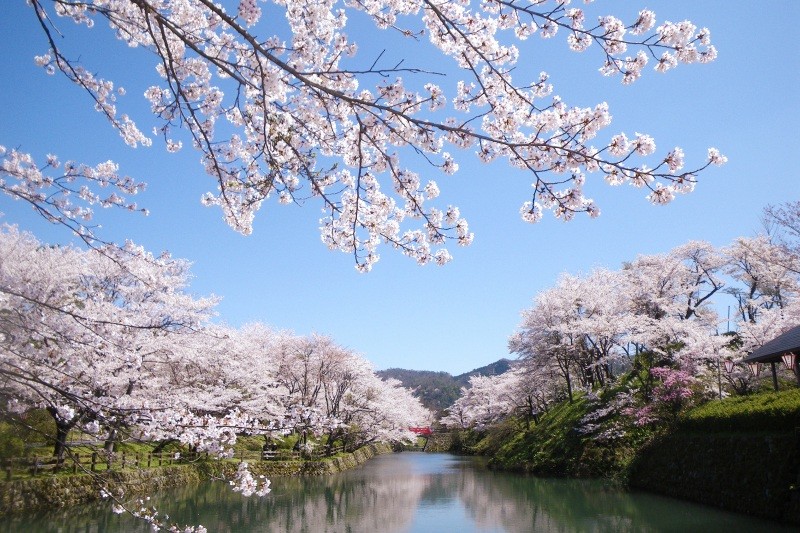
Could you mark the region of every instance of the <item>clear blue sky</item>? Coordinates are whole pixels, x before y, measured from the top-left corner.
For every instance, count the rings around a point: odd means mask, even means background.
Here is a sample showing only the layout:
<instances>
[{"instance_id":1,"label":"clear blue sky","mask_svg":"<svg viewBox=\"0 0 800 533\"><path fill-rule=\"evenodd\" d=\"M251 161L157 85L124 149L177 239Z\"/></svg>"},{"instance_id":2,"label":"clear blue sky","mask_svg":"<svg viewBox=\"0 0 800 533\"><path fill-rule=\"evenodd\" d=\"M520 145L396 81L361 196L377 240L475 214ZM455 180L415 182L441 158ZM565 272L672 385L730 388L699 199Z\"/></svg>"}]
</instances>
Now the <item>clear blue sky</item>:
<instances>
[{"instance_id":1,"label":"clear blue sky","mask_svg":"<svg viewBox=\"0 0 800 533\"><path fill-rule=\"evenodd\" d=\"M720 57L712 65L684 65L664 76L649 70L632 88L599 75L597 49L579 55L568 52L563 34L548 42L537 38L519 45L532 78L544 69L568 104L587 106L608 100L615 120L608 132L647 132L655 137L661 154L677 144L685 149L688 166L705 158L707 148L714 145L730 158L728 165L705 172L695 192L664 207L650 206L639 189L610 187L598 182L586 187L604 212L598 220L582 218L566 224L548 217L537 226L521 222L517 210L530 193L530 179L499 165L479 165L470 154L458 154L461 170L454 177L436 177L446 201L460 206L477 237L470 248L451 250L456 260L445 267L421 267L386 248L371 274L356 273L350 256L328 251L319 241L317 208L266 204L257 216L254 234L244 238L226 227L218 209L200 207L199 196L215 186L198 165L199 155L188 147L176 155L168 155L156 139L153 148L130 150L92 108L87 96L61 78L46 76L32 61L48 47L25 0L7 0L0 6L0 54L4 77L0 90L0 144L30 152L43 161L46 153L91 164L114 158L123 172L147 181L150 187L137 200L152 211L150 216L102 211L103 235L119 240L128 237L155 252L164 250L193 261L193 293L222 295L219 319L236 326L255 320L301 333L320 332L363 354L380 369L394 366L461 373L508 355L505 343L536 293L552 285L560 272L583 273L597 266L615 268L639 254L661 253L694 238L720 246L759 230L759 216L764 205L800 198L795 158L800 156L800 102L800 53L795 35L800 13L800 2L688 1L596 2L598 8L629 22L640 8L654 9L660 21L689 19L710 29ZM141 94L152 78L152 68L138 52L104 39L81 40L81 57L92 70L119 81L129 92L120 103L148 132L153 124ZM16 223L48 242L64 242L69 236L37 219L26 206L1 197L0 208L6 222ZM387 37L379 32L378 40L351 35L365 51L380 49ZM61 23L69 32L64 45L74 42L71 24Z\"/></svg>"}]
</instances>

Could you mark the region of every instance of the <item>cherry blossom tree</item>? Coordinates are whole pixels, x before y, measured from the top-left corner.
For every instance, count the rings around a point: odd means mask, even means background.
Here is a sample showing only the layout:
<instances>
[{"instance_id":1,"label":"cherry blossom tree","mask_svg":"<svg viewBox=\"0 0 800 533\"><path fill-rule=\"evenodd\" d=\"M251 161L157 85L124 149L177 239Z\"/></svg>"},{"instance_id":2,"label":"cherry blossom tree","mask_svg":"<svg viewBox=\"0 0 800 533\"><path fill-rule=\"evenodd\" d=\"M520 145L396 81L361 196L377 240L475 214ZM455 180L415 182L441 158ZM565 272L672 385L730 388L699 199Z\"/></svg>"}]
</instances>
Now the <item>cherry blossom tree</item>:
<instances>
[{"instance_id":1,"label":"cherry blossom tree","mask_svg":"<svg viewBox=\"0 0 800 533\"><path fill-rule=\"evenodd\" d=\"M800 256L800 200L784 202L783 204L767 206L764 210L764 223L767 229L767 233L775 236L777 243L781 245L789 255L796 258ZM796 265L793 272L798 273Z\"/></svg>"},{"instance_id":2,"label":"cherry blossom tree","mask_svg":"<svg viewBox=\"0 0 800 533\"><path fill-rule=\"evenodd\" d=\"M569 399L573 401L573 394L575 375L575 339L564 335L557 329L570 319L574 306L573 302L567 302L566 306L560 304L564 301L556 289L549 289L536 296L534 306L522 311L522 320L518 329L509 339L509 352L518 354L523 359L535 361L536 365L553 368L563 378Z\"/></svg>"},{"instance_id":3,"label":"cherry blossom tree","mask_svg":"<svg viewBox=\"0 0 800 533\"><path fill-rule=\"evenodd\" d=\"M539 366L530 361L524 361L504 373L493 377L501 399L510 407L509 412L523 421L526 428L530 428L530 422L538 423L540 416L547 412L551 403L564 397L563 387L559 383L558 376L548 366Z\"/></svg>"},{"instance_id":4,"label":"cherry blossom tree","mask_svg":"<svg viewBox=\"0 0 800 533\"><path fill-rule=\"evenodd\" d=\"M282 334L264 324L255 322L236 329L217 326L221 331L215 332L213 337L223 339L225 344L218 358L226 380L225 388L236 391L241 396L235 401L227 402L266 425L275 425L285 414L285 400L289 392L282 384L279 377L280 367L280 360L278 356L279 344Z\"/></svg>"},{"instance_id":5,"label":"cherry blossom tree","mask_svg":"<svg viewBox=\"0 0 800 533\"><path fill-rule=\"evenodd\" d=\"M493 376L474 376L470 378L469 386L461 388L461 394L454 404L447 409L446 415L440 419L440 423L447 427L461 429L474 428L479 430L513 416L524 423L525 427L529 427L531 421L537 422L541 414L545 413L552 402L564 398L564 387L560 383L560 376L547 365L537 365L537 361L529 359L515 363L509 371Z\"/></svg>"},{"instance_id":6,"label":"cherry blossom tree","mask_svg":"<svg viewBox=\"0 0 800 533\"><path fill-rule=\"evenodd\" d=\"M591 389L601 389L621 372L629 372L638 383L637 392L646 403L665 375L659 368L687 373L705 383L708 388L717 387L717 377L722 358L736 356L729 349L730 338L718 335L719 318L712 303L728 282L728 256L708 243L691 241L664 254L637 257L617 271L598 269L587 275L562 275L554 286L537 295L533 307L523 311L521 324L509 341L509 350L520 355L524 363L536 361L538 365L549 365L561 375L570 399L576 386Z\"/></svg>"},{"instance_id":7,"label":"cherry blossom tree","mask_svg":"<svg viewBox=\"0 0 800 533\"><path fill-rule=\"evenodd\" d=\"M714 295L726 285L722 277L725 258L721 253L708 243L700 241L691 241L664 254L640 256L631 262L624 265L623 269L630 280L631 289L637 292L631 296L637 313L648 316L656 320L668 317L683 319L699 317L713 323L716 319L708 305Z\"/></svg>"},{"instance_id":8,"label":"cherry blossom tree","mask_svg":"<svg viewBox=\"0 0 800 533\"><path fill-rule=\"evenodd\" d=\"M29 234L5 226L0 233L0 244L3 250L0 266L2 357L0 364L3 395L14 400L19 407L43 407L53 415L57 428L55 456L63 457L65 433L79 422L104 427L113 433L114 428L148 416L157 400L166 396L162 393L153 396L154 371L174 349L176 338L197 330L210 317L216 298L195 298L184 292L188 277L188 263L168 256L155 257L130 243L123 248L112 246L84 251L71 247L45 247Z\"/></svg>"},{"instance_id":9,"label":"cherry blossom tree","mask_svg":"<svg viewBox=\"0 0 800 533\"><path fill-rule=\"evenodd\" d=\"M173 346L170 352L162 356L153 388L169 395L175 412L184 414L178 426L159 417L140 431L144 440L177 440L190 448L225 455L228 447L241 435L263 435L268 438L283 429L286 415L285 400L288 393L277 378L278 360L274 351L276 333L262 324L249 324L239 329L216 325L208 325L201 330L180 338L180 343ZM207 434L195 428L195 424L203 427L216 426L215 430ZM225 428L218 420L225 420Z\"/></svg>"},{"instance_id":10,"label":"cherry blossom tree","mask_svg":"<svg viewBox=\"0 0 800 533\"><path fill-rule=\"evenodd\" d=\"M469 377L469 386L461 388L461 394L453 406L447 409L448 413L441 421L445 425L453 427L482 429L508 417L514 408L510 400L505 383L501 383L500 376L478 376Z\"/></svg>"},{"instance_id":11,"label":"cherry blossom tree","mask_svg":"<svg viewBox=\"0 0 800 533\"><path fill-rule=\"evenodd\" d=\"M417 436L409 430L412 427L428 426L432 421L432 413L422 405L409 389L404 388L398 380L392 379L381 380L374 372L370 372L356 383L345 397L340 415L343 422L351 428L348 437L357 445L375 441L394 442L414 442Z\"/></svg>"},{"instance_id":12,"label":"cherry blossom tree","mask_svg":"<svg viewBox=\"0 0 800 533\"><path fill-rule=\"evenodd\" d=\"M730 292L736 299L738 315L735 343L732 347L732 356L736 358L745 356L768 341L800 323L800 257L787 241L777 240L767 234L749 238L740 238L724 250L729 258L728 274L738 283ZM741 381L749 375L740 373L730 378L739 378L739 388L747 389L747 384Z\"/></svg>"},{"instance_id":13,"label":"cherry blossom tree","mask_svg":"<svg viewBox=\"0 0 800 533\"><path fill-rule=\"evenodd\" d=\"M735 297L738 309L739 321L757 323L760 311L775 308L782 309L800 292L798 282L798 272L800 272L800 256L793 256L783 247L772 242L768 236L763 235L751 238L739 238L723 251L728 257L728 274L739 283L728 292Z\"/></svg>"},{"instance_id":14,"label":"cherry blossom tree","mask_svg":"<svg viewBox=\"0 0 800 533\"><path fill-rule=\"evenodd\" d=\"M615 375L615 365L626 357L621 345L625 341L626 327L627 305L625 280L619 273L604 269L597 269L586 276L565 276L558 281L557 290L569 291L574 304L575 319L564 325L571 330L570 336L578 339L576 355L584 386L602 386Z\"/></svg>"},{"instance_id":15,"label":"cherry blossom tree","mask_svg":"<svg viewBox=\"0 0 800 533\"><path fill-rule=\"evenodd\" d=\"M691 241L664 254L641 256L622 266L627 281L630 317L627 339L631 346L634 375L640 382L640 393L648 399L655 386L658 374L651 371L656 367L683 369L687 365L694 367L686 370L693 373L697 362L715 367L720 364L720 351L728 340L718 336L715 341L709 340L716 335L719 318L711 303L725 285L724 276L725 257L707 242Z\"/></svg>"},{"instance_id":16,"label":"cherry blossom tree","mask_svg":"<svg viewBox=\"0 0 800 533\"><path fill-rule=\"evenodd\" d=\"M705 242L691 241L664 254L640 256L617 271L598 269L587 275L562 274L554 285L535 296L533 307L523 310L521 323L509 340L509 350L521 357L511 372L478 382L475 390L466 388L441 423L458 428L480 427L514 415L519 420L547 409L547 404L566 395L572 401L573 391L582 386L592 406L575 431L607 444L625 433L625 424L643 425L671 420L682 409L702 400L731 393L745 394L758 387L757 378L736 363L731 371L721 370L724 359L736 361L759 346L800 322L800 282L797 256L785 241L775 242L775 236L762 235L750 238L738 238L729 247L717 248ZM737 300L739 318L736 331L720 334L719 299L731 295ZM614 381L622 372L627 375L622 382Z\"/></svg>"},{"instance_id":17,"label":"cherry blossom tree","mask_svg":"<svg viewBox=\"0 0 800 533\"><path fill-rule=\"evenodd\" d=\"M327 433L329 446L337 438L354 445L362 444L375 440L400 441L414 439L408 428L427 424L431 415L408 390L403 388L397 380L385 381L378 378L369 362L361 356L337 344L329 337L314 334L303 338L284 331L276 345L277 371L276 379L287 392L285 407L291 430L303 436L299 444L306 444L308 433L318 434Z\"/></svg>"},{"instance_id":18,"label":"cherry blossom tree","mask_svg":"<svg viewBox=\"0 0 800 533\"><path fill-rule=\"evenodd\" d=\"M14 199L28 204L42 217L52 223L64 226L85 242L94 245L98 243L94 222L94 207L119 208L147 214L147 210L126 199L142 191L145 185L119 173L118 165L110 160L92 166L71 161L62 162L56 155L48 154L44 163L38 163L31 154L0 145L0 191Z\"/></svg>"},{"instance_id":19,"label":"cherry blossom tree","mask_svg":"<svg viewBox=\"0 0 800 533\"><path fill-rule=\"evenodd\" d=\"M64 19L78 24L78 31L90 31L97 21L107 21L116 37L134 49L149 50L155 66L154 80L145 93L156 121L154 131L169 152L179 150L185 141L201 153L204 170L218 185L202 202L221 207L228 224L240 233L251 233L254 215L271 196L281 203L316 202L326 213L319 225L325 245L353 255L358 269L368 271L379 258L378 247L385 243L422 263L448 263L447 240L467 246L474 237L457 207L437 200L440 189L430 172L456 173L459 159L472 150L482 162L501 161L528 174L534 192L519 208L523 220L537 222L545 209L567 221L579 212L597 216L600 208L583 191L588 175L595 174L612 185L628 184L646 190L650 201L660 205L694 189L698 172L726 160L714 147L688 171L681 147L657 154L654 138L642 133L607 132L612 117L606 102L592 107L571 106L556 94L546 72L528 78L517 68L535 36L547 39L562 33L570 50L597 54L600 73L632 85L651 64L661 74L683 63L708 63L718 56L707 29L686 21L657 23L655 13L645 9L629 22L563 1L489 1L476 4L448 1L336 1L260 4L252 0L221 4L208 0L30 0L31 11L40 23L45 49L35 60L47 73L61 73L87 93L94 106L130 146L151 146L152 140L132 117L118 109L126 91L66 51ZM59 160L53 155L39 168L31 155L11 149L3 161L0 190L29 202L48 219L68 225L90 239L90 204L134 206L117 193L101 195L96 186L109 183L129 195L142 185L118 174L112 162L96 167L69 163L58 176ZM363 52L348 32L350 20L365 20L403 39L409 58L425 56L426 46L450 60L437 73L420 66L389 62L382 53ZM432 82L436 78L448 81L445 87Z\"/></svg>"},{"instance_id":20,"label":"cherry blossom tree","mask_svg":"<svg viewBox=\"0 0 800 533\"><path fill-rule=\"evenodd\" d=\"M600 386L614 377L614 364L626 355L621 346L626 342L629 331L627 291L624 278L619 274L601 268L586 276L562 275L555 286L537 295L534 306L522 312L522 320L517 332L509 339L509 350L527 360L541 360L537 365L546 365L556 369L563 378L570 398L576 385L587 387Z\"/></svg>"},{"instance_id":21,"label":"cherry blossom tree","mask_svg":"<svg viewBox=\"0 0 800 533\"><path fill-rule=\"evenodd\" d=\"M411 427L429 423L431 414L398 381L381 381L365 359L322 336L299 337L254 323L238 329L210 323L217 298L195 298L188 293L189 263L163 255L155 257L130 242L124 247L109 245L81 249L74 246L47 246L11 225L0 228L0 393L4 416L21 415L33 408L47 409L55 424L54 455L61 461L69 451L66 437L73 428L95 435L105 443L106 459L112 462L115 442L132 439L152 443L177 441L192 450L227 457L239 435L269 435L289 429L335 436L340 429L353 445L379 440L412 440ZM152 507L124 504L124 495L109 493L105 480L97 476L98 491L113 500L115 511L128 511L161 527L167 527ZM244 495L269 493L269 480L256 480L244 464L230 482Z\"/></svg>"},{"instance_id":22,"label":"cherry blossom tree","mask_svg":"<svg viewBox=\"0 0 800 533\"><path fill-rule=\"evenodd\" d=\"M445 409L445 414L439 419L439 423L448 428L457 429L468 429L471 422L468 415L470 407L461 399L465 397L465 390L462 390L460 395L453 404Z\"/></svg>"}]
</instances>

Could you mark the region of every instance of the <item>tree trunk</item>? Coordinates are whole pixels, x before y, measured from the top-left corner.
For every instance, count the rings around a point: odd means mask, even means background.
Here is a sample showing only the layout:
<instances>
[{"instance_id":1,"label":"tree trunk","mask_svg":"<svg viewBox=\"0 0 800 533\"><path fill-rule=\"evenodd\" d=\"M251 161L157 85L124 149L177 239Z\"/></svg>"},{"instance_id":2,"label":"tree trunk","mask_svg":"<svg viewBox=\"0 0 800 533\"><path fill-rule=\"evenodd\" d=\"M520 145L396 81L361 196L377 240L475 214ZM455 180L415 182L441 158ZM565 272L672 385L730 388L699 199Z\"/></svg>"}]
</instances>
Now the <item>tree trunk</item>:
<instances>
[{"instance_id":1,"label":"tree trunk","mask_svg":"<svg viewBox=\"0 0 800 533\"><path fill-rule=\"evenodd\" d=\"M115 443L117 435L117 429L111 429L104 443L104 450L108 455L114 452Z\"/></svg>"},{"instance_id":2,"label":"tree trunk","mask_svg":"<svg viewBox=\"0 0 800 533\"><path fill-rule=\"evenodd\" d=\"M569 370L567 369L565 373L565 377L568 390L569 404L573 403L573 394L572 389L571 378Z\"/></svg>"},{"instance_id":3,"label":"tree trunk","mask_svg":"<svg viewBox=\"0 0 800 533\"><path fill-rule=\"evenodd\" d=\"M57 461L59 468L63 462L67 447L67 439L69 432L78 420L78 417L70 421L63 421L58 416L56 408L52 407L47 407L47 411L53 418L56 427L56 431L53 454Z\"/></svg>"},{"instance_id":4,"label":"tree trunk","mask_svg":"<svg viewBox=\"0 0 800 533\"><path fill-rule=\"evenodd\" d=\"M64 456L66 451L67 445L66 443L70 427L68 424L60 423L56 422L56 438L54 448L54 457L56 457L59 468L64 460Z\"/></svg>"}]
</instances>

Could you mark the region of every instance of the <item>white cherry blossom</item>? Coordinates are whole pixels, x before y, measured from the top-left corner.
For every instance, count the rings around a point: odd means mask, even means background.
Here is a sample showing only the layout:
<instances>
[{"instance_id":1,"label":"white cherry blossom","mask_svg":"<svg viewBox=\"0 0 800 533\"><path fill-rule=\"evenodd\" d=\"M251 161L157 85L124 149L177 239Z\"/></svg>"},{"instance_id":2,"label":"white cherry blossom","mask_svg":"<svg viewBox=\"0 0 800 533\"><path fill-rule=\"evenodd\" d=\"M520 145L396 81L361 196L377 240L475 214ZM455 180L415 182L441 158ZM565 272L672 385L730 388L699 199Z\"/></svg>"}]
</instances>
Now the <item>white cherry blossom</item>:
<instances>
[{"instance_id":1,"label":"white cherry blossom","mask_svg":"<svg viewBox=\"0 0 800 533\"><path fill-rule=\"evenodd\" d=\"M216 189L203 196L203 204L221 207L225 221L238 232L250 234L256 212L271 199L286 204L318 203L326 212L320 224L322 240L330 248L354 255L358 270L369 271L378 259L380 246L395 248L423 265L432 261L431 247L452 241L465 246L473 240L464 220L453 224L439 219L434 174L458 172L459 162L473 150L481 162L501 162L529 173L534 191L522 216L526 221L535 222L546 209L566 221L583 212L596 217L600 212L573 177L599 174L611 184L629 184L650 189L649 200L663 204L687 190L700 171L725 159L714 156L685 172L676 152L657 158L653 139L639 134L628 143L620 143L619 132L607 133L612 118L607 105L572 107L556 95L546 73L527 80L518 66L530 47L521 43L535 33L544 38L564 37L572 51L599 54L600 71L630 85L641 77L650 61L662 73L682 63L707 63L717 56L708 30L688 21L657 23L655 12L643 9L634 20L625 21L588 5L578 8L558 0L485 2L445 0L283 1L240 0L222 5L211 0L29 0L50 46L33 60L49 73L58 71L87 92L96 110L105 116L129 146L149 146L152 142L119 107L125 90L100 75L97 67L66 56L56 35L64 18L86 31L105 18L118 38L133 48L147 49L155 61L154 77L144 95L159 123L153 132L172 153L185 143L200 151L204 170L216 183ZM406 38L409 63L393 64L358 47L357 35L348 34L350 17L358 11L373 20L376 31L393 31ZM453 84L432 83L432 73L413 64L414 57L430 53L432 49L458 68ZM68 215L73 221L90 214L85 206L70 199ZM104 205L122 205L122 198L108 198ZM98 194L89 183L84 195ZM273 15L283 11L283 22Z\"/></svg>"}]
</instances>

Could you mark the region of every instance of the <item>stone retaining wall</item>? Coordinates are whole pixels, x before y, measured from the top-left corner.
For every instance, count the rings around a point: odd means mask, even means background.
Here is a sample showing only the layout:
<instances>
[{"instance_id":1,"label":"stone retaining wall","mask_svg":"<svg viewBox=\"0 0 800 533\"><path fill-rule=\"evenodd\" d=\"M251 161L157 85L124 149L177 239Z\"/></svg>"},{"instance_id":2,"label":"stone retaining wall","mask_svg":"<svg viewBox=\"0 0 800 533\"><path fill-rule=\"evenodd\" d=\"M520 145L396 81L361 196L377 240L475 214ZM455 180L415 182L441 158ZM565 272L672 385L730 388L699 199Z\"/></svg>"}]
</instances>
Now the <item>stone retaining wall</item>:
<instances>
[{"instance_id":1,"label":"stone retaining wall","mask_svg":"<svg viewBox=\"0 0 800 533\"><path fill-rule=\"evenodd\" d=\"M739 512L800 525L800 437L794 430L781 433L705 433L686 431L676 431L655 441L641 451L631 467L629 481L632 487Z\"/></svg>"},{"instance_id":2,"label":"stone retaining wall","mask_svg":"<svg viewBox=\"0 0 800 533\"><path fill-rule=\"evenodd\" d=\"M429 436L424 448L424 452L449 452L453 447L453 434L450 432L435 432Z\"/></svg>"},{"instance_id":3,"label":"stone retaining wall","mask_svg":"<svg viewBox=\"0 0 800 533\"><path fill-rule=\"evenodd\" d=\"M50 476L0 483L0 515L39 509L50 509L100 500L100 490L94 476L86 475L68 476ZM192 484L207 479L230 478L236 471L239 463L230 461L208 461L197 463L128 471L115 471L96 475L106 480L111 491L122 489L127 494L154 492L164 488ZM250 464L252 474L270 477L321 475L333 474L359 466L374 456L392 452L391 447L383 442L365 446L347 455L316 461L261 461Z\"/></svg>"}]
</instances>

